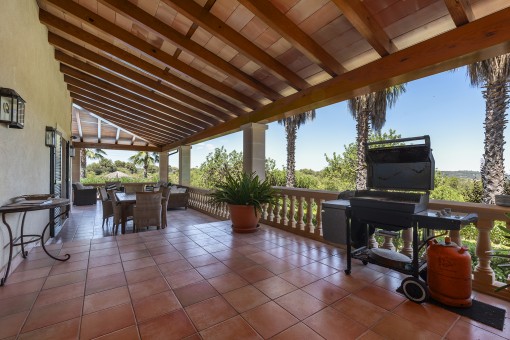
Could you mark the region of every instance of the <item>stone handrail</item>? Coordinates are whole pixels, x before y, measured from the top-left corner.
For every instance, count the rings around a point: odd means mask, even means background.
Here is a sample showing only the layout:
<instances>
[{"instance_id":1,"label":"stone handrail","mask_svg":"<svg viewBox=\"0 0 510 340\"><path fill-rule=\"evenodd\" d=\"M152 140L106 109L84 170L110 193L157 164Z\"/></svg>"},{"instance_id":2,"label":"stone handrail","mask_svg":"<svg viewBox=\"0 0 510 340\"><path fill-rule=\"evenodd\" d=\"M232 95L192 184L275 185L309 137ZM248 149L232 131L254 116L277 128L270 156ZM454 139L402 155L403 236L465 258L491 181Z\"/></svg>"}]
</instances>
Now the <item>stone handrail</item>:
<instances>
[{"instance_id":1,"label":"stone handrail","mask_svg":"<svg viewBox=\"0 0 510 340\"><path fill-rule=\"evenodd\" d=\"M279 203L273 206L265 206L262 213L261 222L268 225L326 243L322 236L322 221L321 217L322 203L326 201L336 199L339 192L280 187L275 187L280 197ZM475 213L479 216L476 225L478 232L476 251L478 262L473 273L473 288L480 291L510 300L510 290L506 289L498 293L493 292L497 288L506 283L496 281L494 273L490 265L490 258L486 252L491 251L490 233L496 221L503 221L509 228L510 220L504 214L510 212L510 208L493 205L435 200L430 200L429 209L440 210L444 208L449 208L454 212ZM216 207L208 203L207 195L210 191L206 189L190 188L190 199L189 206L195 209L220 219L229 219L229 214L227 206ZM410 250L411 234L409 231L403 232L404 254ZM451 233L452 239L460 243L459 231ZM386 238L384 244L380 246L391 248L393 244ZM371 239L371 244L377 241Z\"/></svg>"}]
</instances>

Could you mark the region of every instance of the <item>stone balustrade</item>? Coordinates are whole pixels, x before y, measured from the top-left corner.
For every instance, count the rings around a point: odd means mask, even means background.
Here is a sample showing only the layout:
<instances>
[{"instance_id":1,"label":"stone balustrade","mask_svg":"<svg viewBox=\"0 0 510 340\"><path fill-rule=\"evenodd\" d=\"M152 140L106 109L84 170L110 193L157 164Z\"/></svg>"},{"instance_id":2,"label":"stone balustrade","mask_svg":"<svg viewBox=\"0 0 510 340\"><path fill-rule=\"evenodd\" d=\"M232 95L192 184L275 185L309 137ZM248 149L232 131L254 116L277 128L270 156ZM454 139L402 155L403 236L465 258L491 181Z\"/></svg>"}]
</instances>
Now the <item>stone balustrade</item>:
<instances>
[{"instance_id":1,"label":"stone balustrade","mask_svg":"<svg viewBox=\"0 0 510 340\"><path fill-rule=\"evenodd\" d=\"M322 236L322 222L321 218L322 202L337 199L338 192L281 187L275 187L279 195L278 203L274 205L266 205L263 210L261 219L262 223L316 240L327 243ZM476 248L476 254L478 261L473 273L473 288L479 291L510 300L510 290L506 289L498 293L493 292L497 288L506 283L496 281L494 273L490 265L490 258L486 252L491 251L490 233L496 221L504 221L508 228L510 220L504 214L510 212L510 208L492 205L449 201L431 200L428 208L438 210L449 208L454 212L474 213L478 214L478 221L476 225L478 236ZM204 189L190 188L190 199L189 206L195 209L220 219L229 219L228 207L224 205L217 207L209 204L207 194L211 191ZM402 253L412 254L412 234L409 230L402 233L403 243ZM378 245L374 239L370 240L372 245L391 249L394 246L390 237L384 237L384 244ZM453 240L460 243L459 231L453 231L450 235Z\"/></svg>"}]
</instances>

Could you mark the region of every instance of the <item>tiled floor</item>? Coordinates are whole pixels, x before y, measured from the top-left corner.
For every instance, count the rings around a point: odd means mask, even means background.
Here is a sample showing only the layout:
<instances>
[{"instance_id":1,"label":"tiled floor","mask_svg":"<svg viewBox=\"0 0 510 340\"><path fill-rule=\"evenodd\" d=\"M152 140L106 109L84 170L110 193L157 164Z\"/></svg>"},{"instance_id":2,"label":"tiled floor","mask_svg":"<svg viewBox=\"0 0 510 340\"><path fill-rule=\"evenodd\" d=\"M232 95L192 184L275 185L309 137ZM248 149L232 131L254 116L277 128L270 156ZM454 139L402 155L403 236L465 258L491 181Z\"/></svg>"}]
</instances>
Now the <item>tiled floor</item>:
<instances>
[{"instance_id":1,"label":"tiled floor","mask_svg":"<svg viewBox=\"0 0 510 340\"><path fill-rule=\"evenodd\" d=\"M36 247L9 278L6 286L0 288L0 338L41 339L171 339L178 338L201 339L258 339L262 338L285 339L442 339L510 339L510 304L478 293L477 299L505 308L507 312L505 329L500 331L459 316L430 304L416 305L394 291L401 281L400 274L374 266L355 265L351 277L344 274L344 253L336 248L265 226L253 234L233 234L228 223L216 221L191 209L169 211L169 228L119 236L106 236L110 231L101 229L100 207L75 207L65 228L49 247L56 254L71 254L70 261L61 263L51 260Z\"/></svg>"}]
</instances>

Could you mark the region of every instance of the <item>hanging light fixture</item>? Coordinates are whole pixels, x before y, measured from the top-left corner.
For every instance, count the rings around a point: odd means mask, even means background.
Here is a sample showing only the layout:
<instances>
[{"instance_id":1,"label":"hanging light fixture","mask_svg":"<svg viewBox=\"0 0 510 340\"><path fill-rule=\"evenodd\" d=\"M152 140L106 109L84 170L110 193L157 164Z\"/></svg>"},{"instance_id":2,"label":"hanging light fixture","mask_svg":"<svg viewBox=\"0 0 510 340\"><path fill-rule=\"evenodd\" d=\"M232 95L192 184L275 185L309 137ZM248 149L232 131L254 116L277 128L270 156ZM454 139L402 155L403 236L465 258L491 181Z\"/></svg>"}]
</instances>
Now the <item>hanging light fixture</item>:
<instances>
[{"instance_id":1,"label":"hanging light fixture","mask_svg":"<svg viewBox=\"0 0 510 340\"><path fill-rule=\"evenodd\" d=\"M0 88L0 122L7 124L9 128L14 128L21 129L24 127L25 113L25 102L17 92L11 89L7 88Z\"/></svg>"},{"instance_id":2,"label":"hanging light fixture","mask_svg":"<svg viewBox=\"0 0 510 340\"><path fill-rule=\"evenodd\" d=\"M71 157L75 157L75 150L74 146L71 145L69 149L69 156Z\"/></svg>"},{"instance_id":3,"label":"hanging light fixture","mask_svg":"<svg viewBox=\"0 0 510 340\"><path fill-rule=\"evenodd\" d=\"M52 127L46 126L45 141L45 145L51 147L55 147L56 143L56 129Z\"/></svg>"}]
</instances>

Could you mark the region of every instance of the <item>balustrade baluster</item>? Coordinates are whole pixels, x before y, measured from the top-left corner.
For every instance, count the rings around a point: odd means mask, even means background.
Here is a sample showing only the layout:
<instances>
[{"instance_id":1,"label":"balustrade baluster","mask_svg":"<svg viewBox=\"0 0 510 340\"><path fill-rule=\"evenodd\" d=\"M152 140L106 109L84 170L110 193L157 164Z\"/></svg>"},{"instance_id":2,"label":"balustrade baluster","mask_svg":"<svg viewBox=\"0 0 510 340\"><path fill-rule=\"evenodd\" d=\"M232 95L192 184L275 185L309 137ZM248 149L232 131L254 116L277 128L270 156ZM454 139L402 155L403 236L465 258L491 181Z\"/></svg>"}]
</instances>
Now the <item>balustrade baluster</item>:
<instances>
[{"instance_id":1,"label":"balustrade baluster","mask_svg":"<svg viewBox=\"0 0 510 340\"><path fill-rule=\"evenodd\" d=\"M403 230L402 231L403 247L401 251L400 252L405 255L412 257L413 253L412 242L413 237L412 232L413 234L413 229L411 228L407 228Z\"/></svg>"},{"instance_id":2,"label":"balustrade baluster","mask_svg":"<svg viewBox=\"0 0 510 340\"><path fill-rule=\"evenodd\" d=\"M290 198L290 204L289 219L289 223L291 228L296 228L295 209L295 201L296 199L294 195L291 195Z\"/></svg>"},{"instance_id":3,"label":"balustrade baluster","mask_svg":"<svg viewBox=\"0 0 510 340\"><path fill-rule=\"evenodd\" d=\"M280 199L277 199L276 204L274 206L274 211L275 221L278 225L279 224L281 223L280 208Z\"/></svg>"},{"instance_id":4,"label":"balustrade baluster","mask_svg":"<svg viewBox=\"0 0 510 340\"><path fill-rule=\"evenodd\" d=\"M460 236L460 230L451 230L449 231L449 235L451 239L451 241L452 241L458 245L458 246L462 246L462 242Z\"/></svg>"},{"instance_id":5,"label":"balustrade baluster","mask_svg":"<svg viewBox=\"0 0 510 340\"><path fill-rule=\"evenodd\" d=\"M375 237L375 233L374 233L370 235L368 240L369 248L378 248L379 246L379 245ZM393 250L395 250L395 246L394 248L393 244L391 240L390 242L393 247ZM384 248L384 244L383 243L383 248ZM389 248L385 248L386 249L391 249Z\"/></svg>"},{"instance_id":6,"label":"balustrade baluster","mask_svg":"<svg viewBox=\"0 0 510 340\"><path fill-rule=\"evenodd\" d=\"M304 230L305 224L303 219L304 217L304 197L300 196L298 199L298 222L297 226L299 230Z\"/></svg>"},{"instance_id":7,"label":"balustrade baluster","mask_svg":"<svg viewBox=\"0 0 510 340\"><path fill-rule=\"evenodd\" d=\"M322 234L322 203L325 201L322 199L317 199L317 203L316 220L316 226L314 230L314 234L318 236Z\"/></svg>"},{"instance_id":8,"label":"balustrade baluster","mask_svg":"<svg viewBox=\"0 0 510 340\"><path fill-rule=\"evenodd\" d=\"M384 236L384 242L381 247L381 248L385 249L389 249L390 250L395 251L396 249L393 243L393 237L391 236ZM372 248L376 248L378 247L374 247ZM376 244L378 243L376 242L375 242ZM375 241L375 236L374 239Z\"/></svg>"},{"instance_id":9,"label":"balustrade baluster","mask_svg":"<svg viewBox=\"0 0 510 340\"><path fill-rule=\"evenodd\" d=\"M310 233L313 233L314 231L314 226L312 222L313 212L313 203L314 201L312 197L310 197L306 199L307 207L307 219L306 228L305 230Z\"/></svg>"},{"instance_id":10,"label":"balustrade baluster","mask_svg":"<svg viewBox=\"0 0 510 340\"><path fill-rule=\"evenodd\" d=\"M478 262L473 273L475 282L476 281L483 284L487 284L491 285L494 284L495 278L494 272L490 266L490 258L486 252L491 251L490 232L494 226L494 221L488 220L480 220L476 223L476 227L478 231L478 235L476 249L476 254L478 258Z\"/></svg>"},{"instance_id":11,"label":"balustrade baluster","mask_svg":"<svg viewBox=\"0 0 510 340\"><path fill-rule=\"evenodd\" d=\"M283 224L284 226L288 226L289 220L287 213L288 212L287 207L288 196L287 195L283 195L282 212Z\"/></svg>"}]
</instances>

